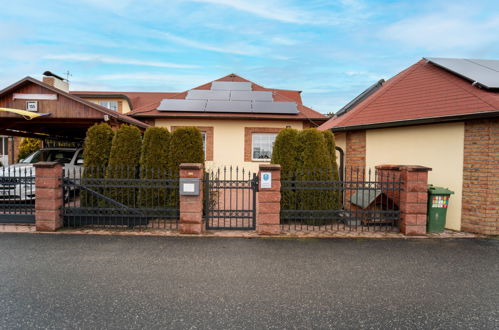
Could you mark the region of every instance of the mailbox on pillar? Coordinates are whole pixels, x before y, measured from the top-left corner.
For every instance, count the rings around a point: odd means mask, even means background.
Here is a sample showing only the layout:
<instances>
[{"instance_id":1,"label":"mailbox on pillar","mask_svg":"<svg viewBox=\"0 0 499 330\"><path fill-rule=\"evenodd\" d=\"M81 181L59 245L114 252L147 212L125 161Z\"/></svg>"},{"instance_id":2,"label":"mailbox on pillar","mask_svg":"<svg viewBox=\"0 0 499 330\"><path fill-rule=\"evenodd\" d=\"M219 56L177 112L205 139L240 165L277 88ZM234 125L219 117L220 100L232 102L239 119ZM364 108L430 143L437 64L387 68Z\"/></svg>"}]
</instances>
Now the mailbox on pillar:
<instances>
[{"instance_id":1,"label":"mailbox on pillar","mask_svg":"<svg viewBox=\"0 0 499 330\"><path fill-rule=\"evenodd\" d=\"M200 191L199 186L200 188L200 179L198 178L181 178L179 179L180 189L180 195L188 195L195 196L199 195Z\"/></svg>"}]
</instances>

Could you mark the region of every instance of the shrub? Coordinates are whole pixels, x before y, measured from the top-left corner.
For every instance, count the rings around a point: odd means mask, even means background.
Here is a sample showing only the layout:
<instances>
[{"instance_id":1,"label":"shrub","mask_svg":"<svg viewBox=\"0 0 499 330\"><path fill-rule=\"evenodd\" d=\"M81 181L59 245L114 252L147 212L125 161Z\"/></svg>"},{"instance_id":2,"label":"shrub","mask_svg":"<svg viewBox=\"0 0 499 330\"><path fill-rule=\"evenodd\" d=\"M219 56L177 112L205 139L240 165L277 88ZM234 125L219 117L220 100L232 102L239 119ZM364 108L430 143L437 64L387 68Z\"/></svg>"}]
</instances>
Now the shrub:
<instances>
[{"instance_id":1,"label":"shrub","mask_svg":"<svg viewBox=\"0 0 499 330\"><path fill-rule=\"evenodd\" d=\"M297 168L299 160L298 139L298 130L290 128L285 129L280 131L276 138L273 149L272 154L272 158L271 163L281 165L281 176L286 177L287 174L295 172Z\"/></svg>"},{"instance_id":2,"label":"shrub","mask_svg":"<svg viewBox=\"0 0 499 330\"><path fill-rule=\"evenodd\" d=\"M299 158L299 165L297 175L297 180L302 181L330 181L332 177L331 164L329 153L327 149L326 142L322 133L314 128L304 130L299 133L298 137L300 153ZM329 189L319 190L297 189L296 192L300 210L323 210L332 208L332 191ZM320 225L324 224L325 220L312 220L306 219L305 222L311 225ZM307 188L307 183L301 183L301 187Z\"/></svg>"},{"instance_id":3,"label":"shrub","mask_svg":"<svg viewBox=\"0 0 499 330\"><path fill-rule=\"evenodd\" d=\"M84 155L84 168L106 167L108 163L111 150L112 141L114 136L114 133L110 126L106 123L99 124L95 124L87 130L84 146L83 157Z\"/></svg>"},{"instance_id":4,"label":"shrub","mask_svg":"<svg viewBox=\"0 0 499 330\"><path fill-rule=\"evenodd\" d=\"M32 138L23 138L20 144L19 149L18 161L25 158L34 152L40 149L42 145L42 141L40 139Z\"/></svg>"},{"instance_id":5,"label":"shrub","mask_svg":"<svg viewBox=\"0 0 499 330\"><path fill-rule=\"evenodd\" d=\"M204 155L202 135L200 130L195 127L182 127L176 129L172 134L170 148L170 168L174 173L178 173L180 163L204 163Z\"/></svg>"},{"instance_id":6,"label":"shrub","mask_svg":"<svg viewBox=\"0 0 499 330\"><path fill-rule=\"evenodd\" d=\"M332 173L332 179L335 181L339 181L338 163L337 163L335 139L333 134L330 130L322 131L326 144L327 149L329 153L330 159L330 166ZM334 209L341 209L342 203L342 195L341 191L337 185L337 187L333 194L333 205Z\"/></svg>"},{"instance_id":7,"label":"shrub","mask_svg":"<svg viewBox=\"0 0 499 330\"><path fill-rule=\"evenodd\" d=\"M145 131L140 159L140 178L144 180L149 179L169 179L171 176L169 163L170 141L171 137L169 132L166 128L158 127L150 127ZM154 207L163 206L165 199L168 194L167 188L142 188L139 192L139 205L145 207Z\"/></svg>"},{"instance_id":8,"label":"shrub","mask_svg":"<svg viewBox=\"0 0 499 330\"><path fill-rule=\"evenodd\" d=\"M123 179L125 183L127 179L136 179L140 157L142 140L140 131L137 127L128 125L122 125L117 131L113 139L109 158L108 167L106 173L106 178L111 179ZM131 206L135 205L136 188L107 188L107 195L111 198L123 204Z\"/></svg>"},{"instance_id":9,"label":"shrub","mask_svg":"<svg viewBox=\"0 0 499 330\"><path fill-rule=\"evenodd\" d=\"M271 163L281 165L281 180L295 180L296 176L296 172L299 164L299 152L298 137L299 133L297 129L287 128L280 131L276 138L273 149ZM282 191L281 198L281 209L297 209L296 200L296 194L294 190L288 189Z\"/></svg>"},{"instance_id":10,"label":"shrub","mask_svg":"<svg viewBox=\"0 0 499 330\"><path fill-rule=\"evenodd\" d=\"M88 179L93 179L89 182L96 184L102 183L100 180L92 180L102 178L105 176L105 168L108 164L112 141L114 133L110 126L106 123L102 123L100 124L95 124L87 130L84 146L83 154L84 158L84 165L83 180ZM81 205L92 207L102 204L100 199L86 191L81 191ZM94 187L92 189L102 194L105 190L102 188Z\"/></svg>"}]
</instances>

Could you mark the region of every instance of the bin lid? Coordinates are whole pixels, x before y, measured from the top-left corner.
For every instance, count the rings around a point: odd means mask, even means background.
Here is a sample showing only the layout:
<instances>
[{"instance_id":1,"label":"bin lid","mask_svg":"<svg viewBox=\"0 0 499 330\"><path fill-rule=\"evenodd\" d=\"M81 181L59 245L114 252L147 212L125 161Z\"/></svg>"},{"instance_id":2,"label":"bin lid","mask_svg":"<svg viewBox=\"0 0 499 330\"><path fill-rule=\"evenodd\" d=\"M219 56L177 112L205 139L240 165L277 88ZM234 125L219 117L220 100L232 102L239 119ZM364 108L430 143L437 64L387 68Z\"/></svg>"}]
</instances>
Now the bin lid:
<instances>
[{"instance_id":1,"label":"bin lid","mask_svg":"<svg viewBox=\"0 0 499 330\"><path fill-rule=\"evenodd\" d=\"M429 186L428 184L428 192L432 195L449 195L454 194L454 192L446 188L433 186L431 183Z\"/></svg>"}]
</instances>

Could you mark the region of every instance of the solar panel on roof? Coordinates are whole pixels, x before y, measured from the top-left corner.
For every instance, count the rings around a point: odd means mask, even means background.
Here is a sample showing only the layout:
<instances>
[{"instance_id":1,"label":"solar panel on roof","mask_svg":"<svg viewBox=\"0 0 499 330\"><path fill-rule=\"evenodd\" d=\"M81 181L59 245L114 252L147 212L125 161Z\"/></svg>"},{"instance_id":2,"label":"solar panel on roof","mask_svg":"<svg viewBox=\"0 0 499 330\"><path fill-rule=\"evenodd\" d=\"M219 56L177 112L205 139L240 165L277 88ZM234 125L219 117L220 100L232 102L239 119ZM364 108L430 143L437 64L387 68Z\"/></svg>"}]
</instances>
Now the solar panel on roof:
<instances>
[{"instance_id":1,"label":"solar panel on roof","mask_svg":"<svg viewBox=\"0 0 499 330\"><path fill-rule=\"evenodd\" d=\"M425 58L429 61L450 71L479 84L487 88L499 88L499 61L495 60L486 60L464 59L442 58Z\"/></svg>"},{"instance_id":2,"label":"solar panel on roof","mask_svg":"<svg viewBox=\"0 0 499 330\"><path fill-rule=\"evenodd\" d=\"M225 90L244 91L250 91L252 90L250 82L235 82L219 81L216 81L212 82L211 90Z\"/></svg>"},{"instance_id":3,"label":"solar panel on roof","mask_svg":"<svg viewBox=\"0 0 499 330\"><path fill-rule=\"evenodd\" d=\"M251 101L222 101L210 100L207 102L206 111L209 112L221 112L242 113L251 113Z\"/></svg>"},{"instance_id":4,"label":"solar panel on roof","mask_svg":"<svg viewBox=\"0 0 499 330\"><path fill-rule=\"evenodd\" d=\"M268 91L231 91L230 94L230 99L234 101L238 100L255 101L273 101L272 92Z\"/></svg>"},{"instance_id":5,"label":"solar panel on roof","mask_svg":"<svg viewBox=\"0 0 499 330\"><path fill-rule=\"evenodd\" d=\"M163 99L157 109L157 110L162 111L180 111L201 112L205 111L207 100L196 100L174 99Z\"/></svg>"},{"instance_id":6,"label":"solar panel on roof","mask_svg":"<svg viewBox=\"0 0 499 330\"><path fill-rule=\"evenodd\" d=\"M228 101L230 97L230 91L216 90L189 90L186 99L191 100L226 100Z\"/></svg>"},{"instance_id":7,"label":"solar panel on roof","mask_svg":"<svg viewBox=\"0 0 499 330\"><path fill-rule=\"evenodd\" d=\"M297 104L293 102L269 102L255 101L252 105L253 112L256 113L282 114L298 114Z\"/></svg>"}]
</instances>

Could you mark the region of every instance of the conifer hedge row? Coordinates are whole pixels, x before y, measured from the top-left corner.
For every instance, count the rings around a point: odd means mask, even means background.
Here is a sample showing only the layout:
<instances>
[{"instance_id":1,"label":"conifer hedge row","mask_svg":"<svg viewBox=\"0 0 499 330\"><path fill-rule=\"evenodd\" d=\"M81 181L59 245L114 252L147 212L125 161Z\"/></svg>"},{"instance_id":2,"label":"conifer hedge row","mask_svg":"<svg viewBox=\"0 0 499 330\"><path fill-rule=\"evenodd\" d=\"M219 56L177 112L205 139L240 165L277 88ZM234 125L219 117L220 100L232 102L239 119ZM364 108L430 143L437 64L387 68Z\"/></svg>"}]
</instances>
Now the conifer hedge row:
<instances>
[{"instance_id":1,"label":"conifer hedge row","mask_svg":"<svg viewBox=\"0 0 499 330\"><path fill-rule=\"evenodd\" d=\"M201 132L195 127L178 128L171 134L166 128L152 127L146 129L143 140L140 131L136 126L122 125L115 133L107 123L102 123L95 125L88 129L84 147L84 178L133 179L168 179L172 177L177 177L180 163L204 163L204 152ZM177 193L168 192L167 189L147 188L138 189L133 187L122 188L108 187L102 193L125 205L151 207L162 205L165 199L169 200ZM82 192L82 206L96 206L103 203L97 201L87 193Z\"/></svg>"},{"instance_id":2,"label":"conifer hedge row","mask_svg":"<svg viewBox=\"0 0 499 330\"><path fill-rule=\"evenodd\" d=\"M338 181L338 166L336 158L334 135L329 131L321 132L314 128L307 129L300 131L288 128L281 131L276 138L272 155L272 163L281 165L281 180L289 180L295 183L296 188L283 190L281 197L281 209L316 210L341 209L341 189L334 189L326 182ZM313 184L306 181L325 181L324 190L310 189L305 189ZM316 222L311 224L321 225L320 221Z\"/></svg>"}]
</instances>

